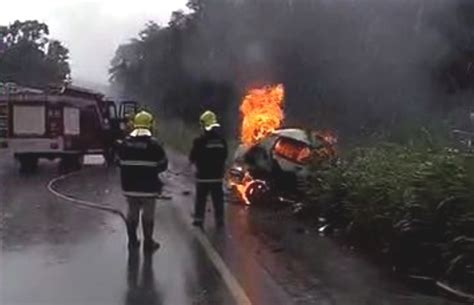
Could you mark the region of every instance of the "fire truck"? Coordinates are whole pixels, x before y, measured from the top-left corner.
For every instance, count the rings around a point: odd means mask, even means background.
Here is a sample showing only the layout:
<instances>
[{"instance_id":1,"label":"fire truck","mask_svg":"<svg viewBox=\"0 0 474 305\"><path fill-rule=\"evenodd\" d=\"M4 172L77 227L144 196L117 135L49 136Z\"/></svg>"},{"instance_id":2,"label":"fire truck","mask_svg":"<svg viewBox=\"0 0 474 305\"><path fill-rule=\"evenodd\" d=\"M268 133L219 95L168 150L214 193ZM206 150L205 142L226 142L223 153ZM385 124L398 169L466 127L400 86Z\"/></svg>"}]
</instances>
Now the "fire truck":
<instances>
[{"instance_id":1,"label":"fire truck","mask_svg":"<svg viewBox=\"0 0 474 305\"><path fill-rule=\"evenodd\" d=\"M124 132L125 119L138 110L138 103L131 101L122 102L118 106L114 101L106 100L102 94L83 88L72 86L50 88L43 90L21 87L11 84L3 84L0 88L0 145L9 148L20 165L20 172L33 172L37 167L39 159L60 160L60 169L66 171L80 168L85 154L102 154L108 162L113 160L115 140L123 136Z\"/></svg>"}]
</instances>

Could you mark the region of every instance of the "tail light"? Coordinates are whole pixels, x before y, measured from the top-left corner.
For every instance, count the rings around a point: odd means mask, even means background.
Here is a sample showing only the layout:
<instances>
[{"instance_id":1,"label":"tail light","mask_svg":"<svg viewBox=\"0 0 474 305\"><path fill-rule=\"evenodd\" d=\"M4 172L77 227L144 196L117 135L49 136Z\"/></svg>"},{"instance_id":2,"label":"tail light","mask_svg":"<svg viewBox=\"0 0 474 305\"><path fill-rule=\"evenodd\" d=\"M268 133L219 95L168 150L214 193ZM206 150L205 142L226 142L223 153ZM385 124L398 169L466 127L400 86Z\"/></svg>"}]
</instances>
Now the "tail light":
<instances>
[{"instance_id":1,"label":"tail light","mask_svg":"<svg viewBox=\"0 0 474 305\"><path fill-rule=\"evenodd\" d=\"M288 138L281 138L277 140L274 149L274 153L283 158L296 163L303 164L309 161L311 157L312 151L310 147L305 143L295 140Z\"/></svg>"}]
</instances>

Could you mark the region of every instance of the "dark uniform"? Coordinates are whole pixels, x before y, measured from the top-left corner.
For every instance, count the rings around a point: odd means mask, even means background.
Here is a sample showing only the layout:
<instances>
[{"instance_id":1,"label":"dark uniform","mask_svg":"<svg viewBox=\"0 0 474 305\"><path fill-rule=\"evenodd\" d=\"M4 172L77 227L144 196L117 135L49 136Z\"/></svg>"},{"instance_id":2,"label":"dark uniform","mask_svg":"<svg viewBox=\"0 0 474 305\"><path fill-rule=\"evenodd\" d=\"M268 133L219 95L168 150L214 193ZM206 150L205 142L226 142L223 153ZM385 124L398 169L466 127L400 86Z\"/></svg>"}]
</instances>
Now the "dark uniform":
<instances>
[{"instance_id":1,"label":"dark uniform","mask_svg":"<svg viewBox=\"0 0 474 305\"><path fill-rule=\"evenodd\" d=\"M155 204L156 197L161 193L162 187L162 183L157 175L166 170L168 165L168 162L165 151L155 138L153 138L148 130L144 129L136 129L120 143L119 148L121 182L123 193L126 196L128 204L127 225L127 231L129 238L129 244L136 247L139 243L136 234L136 230L139 220L140 210L142 210L142 226L144 238L144 244L145 248L149 245L154 243L152 236L153 235Z\"/></svg>"},{"instance_id":2,"label":"dark uniform","mask_svg":"<svg viewBox=\"0 0 474 305\"><path fill-rule=\"evenodd\" d=\"M228 151L225 139L221 136L219 127L215 127L208 131L204 131L203 135L194 140L189 159L191 163L195 164L197 170L196 177L196 196L194 216L194 224L200 226L204 222L206 202L208 194L211 194L215 215L216 222L218 226L222 226L224 218L224 201L222 183L225 167L225 163Z\"/></svg>"}]
</instances>

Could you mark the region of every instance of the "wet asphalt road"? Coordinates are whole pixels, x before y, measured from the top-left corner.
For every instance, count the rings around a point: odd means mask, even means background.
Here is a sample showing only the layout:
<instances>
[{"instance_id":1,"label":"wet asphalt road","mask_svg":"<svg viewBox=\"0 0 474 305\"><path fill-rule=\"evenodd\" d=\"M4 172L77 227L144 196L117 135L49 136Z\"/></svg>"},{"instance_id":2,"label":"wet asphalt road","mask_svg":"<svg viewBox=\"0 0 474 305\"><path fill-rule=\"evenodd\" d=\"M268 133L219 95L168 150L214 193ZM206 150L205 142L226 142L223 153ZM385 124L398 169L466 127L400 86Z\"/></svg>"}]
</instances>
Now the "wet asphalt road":
<instances>
[{"instance_id":1,"label":"wet asphalt road","mask_svg":"<svg viewBox=\"0 0 474 305\"><path fill-rule=\"evenodd\" d=\"M227 227L225 231L215 231L210 210L204 234L196 232L189 224L193 198L184 191L193 191L192 180L187 175L165 174L166 191L174 200L159 202L157 208L155 234L163 246L154 256L129 255L126 246L125 230L122 219L114 215L100 211L81 208L54 196L45 189L48 181L57 176L56 163L40 163L39 173L32 175L20 175L7 150L0 150L0 239L1 243L0 262L0 304L160 304L175 305L198 304L241 304L248 298L253 305L281 304L452 304L443 299L414 292L355 255L346 252L329 239L299 233L298 224L288 219L286 213L254 210L235 205L227 205ZM87 166L81 171L57 183L56 189L74 197L112 206L121 210L125 210L125 201L120 194L117 171L100 166ZM175 155L171 170L176 173L183 171L182 160ZM212 252L201 243L199 235L208 241Z\"/></svg>"}]
</instances>

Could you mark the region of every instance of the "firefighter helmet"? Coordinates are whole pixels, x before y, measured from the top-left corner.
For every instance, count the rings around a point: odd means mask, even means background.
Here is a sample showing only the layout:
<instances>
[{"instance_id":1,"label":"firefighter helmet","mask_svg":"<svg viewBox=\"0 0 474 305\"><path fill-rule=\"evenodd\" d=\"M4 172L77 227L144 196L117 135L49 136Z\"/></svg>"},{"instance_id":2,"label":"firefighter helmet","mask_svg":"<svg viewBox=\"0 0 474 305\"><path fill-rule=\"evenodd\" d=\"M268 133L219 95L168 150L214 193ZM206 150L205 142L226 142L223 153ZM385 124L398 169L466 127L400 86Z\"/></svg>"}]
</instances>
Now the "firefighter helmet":
<instances>
[{"instance_id":1,"label":"firefighter helmet","mask_svg":"<svg viewBox=\"0 0 474 305\"><path fill-rule=\"evenodd\" d=\"M148 112L142 110L142 111L139 112L134 116L133 123L134 128L138 128L151 129L153 126L153 122L154 120L152 115Z\"/></svg>"},{"instance_id":2,"label":"firefighter helmet","mask_svg":"<svg viewBox=\"0 0 474 305\"><path fill-rule=\"evenodd\" d=\"M214 112L207 110L209 111L205 111L200 117L200 123L203 128L207 131L209 131L214 128L220 126L220 124L218 123L216 114Z\"/></svg>"}]
</instances>

